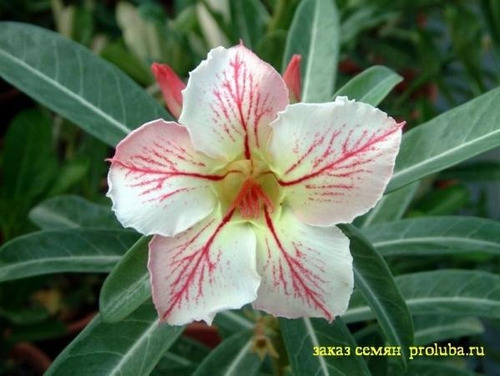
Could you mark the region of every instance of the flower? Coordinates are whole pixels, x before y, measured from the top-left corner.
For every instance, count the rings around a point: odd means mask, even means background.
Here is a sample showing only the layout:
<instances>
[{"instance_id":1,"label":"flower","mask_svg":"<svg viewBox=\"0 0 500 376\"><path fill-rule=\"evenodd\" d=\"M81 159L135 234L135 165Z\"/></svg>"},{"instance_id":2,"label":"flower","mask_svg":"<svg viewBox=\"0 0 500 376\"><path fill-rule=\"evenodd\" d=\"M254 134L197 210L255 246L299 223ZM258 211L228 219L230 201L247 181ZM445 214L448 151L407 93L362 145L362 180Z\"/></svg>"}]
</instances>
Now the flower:
<instances>
[{"instance_id":1,"label":"flower","mask_svg":"<svg viewBox=\"0 0 500 376\"><path fill-rule=\"evenodd\" d=\"M108 175L109 192L117 218L125 227L132 227L145 235L154 234L149 246L149 268L154 303L161 320L173 325L181 325L196 320L212 321L216 313L251 303L254 308L282 317L323 317L330 321L346 310L353 287L353 271L348 239L334 224L349 222L372 208L380 198L391 176L400 142L402 125L372 106L341 97L330 103L313 104L303 103L289 104L288 90L282 77L270 66L241 44L229 49L219 47L210 51L207 58L192 72L183 94L179 123L158 119L145 124L131 133L117 146Z\"/></svg>"}]
</instances>

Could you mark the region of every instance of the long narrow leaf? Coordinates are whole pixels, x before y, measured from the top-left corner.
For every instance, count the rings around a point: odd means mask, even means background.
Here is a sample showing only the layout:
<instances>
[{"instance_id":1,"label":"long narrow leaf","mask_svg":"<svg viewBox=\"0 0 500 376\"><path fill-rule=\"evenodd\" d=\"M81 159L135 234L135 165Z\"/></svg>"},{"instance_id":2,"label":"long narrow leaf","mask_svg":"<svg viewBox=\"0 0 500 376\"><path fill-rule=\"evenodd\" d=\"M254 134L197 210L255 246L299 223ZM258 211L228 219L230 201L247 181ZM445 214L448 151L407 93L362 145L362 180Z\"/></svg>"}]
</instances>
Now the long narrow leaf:
<instances>
[{"instance_id":1,"label":"long narrow leaf","mask_svg":"<svg viewBox=\"0 0 500 376\"><path fill-rule=\"evenodd\" d=\"M147 271L148 247L149 237L141 237L127 252L119 262L107 278L101 290L99 302L100 312L105 322L115 322L121 320L126 317L151 297L151 292L149 279L149 275Z\"/></svg>"},{"instance_id":2,"label":"long narrow leaf","mask_svg":"<svg viewBox=\"0 0 500 376\"><path fill-rule=\"evenodd\" d=\"M295 376L322 375L320 376L343 375L348 375L367 376L371 375L363 358L354 355L356 344L348 329L339 317L332 324L328 324L325 320L304 318L294 320L280 319L280 326L290 362ZM318 355L320 352L319 347L329 347L335 347L338 356L314 356L315 348L318 348Z\"/></svg>"},{"instance_id":3,"label":"long narrow leaf","mask_svg":"<svg viewBox=\"0 0 500 376\"><path fill-rule=\"evenodd\" d=\"M262 3L258 0L231 0L229 3L231 12L231 16L234 21L235 33L241 37L245 44L245 45L254 50L255 50L264 33L265 26L270 17Z\"/></svg>"},{"instance_id":4,"label":"long narrow leaf","mask_svg":"<svg viewBox=\"0 0 500 376\"><path fill-rule=\"evenodd\" d=\"M0 250L0 281L14 280L32 276L68 272L109 272L123 255L137 239L138 235L131 231L125 230L74 229L72 230L54 230L37 232L16 238L2 246Z\"/></svg>"},{"instance_id":5,"label":"long narrow leaf","mask_svg":"<svg viewBox=\"0 0 500 376\"><path fill-rule=\"evenodd\" d=\"M245 331L236 334L226 340L207 356L194 373L193 376L237 376L241 375L250 376L256 375L262 365L262 360L253 349L253 331Z\"/></svg>"},{"instance_id":6,"label":"long narrow leaf","mask_svg":"<svg viewBox=\"0 0 500 376\"><path fill-rule=\"evenodd\" d=\"M79 44L65 38L59 34L33 25L11 22L1 22L0 27L0 76L35 99L81 127L88 132L110 145L114 145L133 129L148 121L161 117L166 119L170 118L164 109L142 89L116 67L95 55Z\"/></svg>"},{"instance_id":7,"label":"long narrow leaf","mask_svg":"<svg viewBox=\"0 0 500 376\"><path fill-rule=\"evenodd\" d=\"M46 114L33 109L20 112L10 124L4 140L4 150L2 172L6 196L12 199L28 203L46 190L56 174L57 168L56 154L52 146L52 128L50 119ZM3 217L15 213L2 213ZM15 212L14 205L11 210Z\"/></svg>"},{"instance_id":8,"label":"long narrow leaf","mask_svg":"<svg viewBox=\"0 0 500 376\"><path fill-rule=\"evenodd\" d=\"M302 74L302 102L325 102L331 98L335 83L339 50L339 20L338 11L333 0L303 0L297 9L288 35L283 63L283 72L294 54L300 54L302 58L301 70Z\"/></svg>"},{"instance_id":9,"label":"long narrow leaf","mask_svg":"<svg viewBox=\"0 0 500 376\"><path fill-rule=\"evenodd\" d=\"M484 327L479 319L472 317L463 317L443 316L437 317L434 315L427 316L423 315L414 317L415 335L415 344L420 345L431 344L436 342L440 342L451 339L480 334L484 332Z\"/></svg>"},{"instance_id":10,"label":"long narrow leaf","mask_svg":"<svg viewBox=\"0 0 500 376\"><path fill-rule=\"evenodd\" d=\"M239 310L229 310L221 312L217 314L214 320L214 325L218 327L222 335L227 334L232 334L246 330L253 329L255 325L255 322L245 315L246 308Z\"/></svg>"},{"instance_id":11,"label":"long narrow leaf","mask_svg":"<svg viewBox=\"0 0 500 376\"><path fill-rule=\"evenodd\" d=\"M418 179L451 166L493 148L500 146L500 128L498 124L498 109L500 105L500 88L497 88L465 104L455 108L411 130L404 135L400 151L396 161L395 172L386 191L389 192L404 186Z\"/></svg>"},{"instance_id":12,"label":"long narrow leaf","mask_svg":"<svg viewBox=\"0 0 500 376\"><path fill-rule=\"evenodd\" d=\"M402 81L402 77L388 68L383 66L372 66L359 74L353 78L342 87L335 93L334 97L341 96L346 96L351 99L377 106L398 83Z\"/></svg>"},{"instance_id":13,"label":"long narrow leaf","mask_svg":"<svg viewBox=\"0 0 500 376\"><path fill-rule=\"evenodd\" d=\"M404 297L407 305L413 315L455 315L500 318L500 276L481 271L451 270L440 270L436 271L416 273L397 277L396 282ZM364 303L360 294L356 293L352 295L350 307L343 317L347 323L372 319L374 315L370 308Z\"/></svg>"},{"instance_id":14,"label":"long narrow leaf","mask_svg":"<svg viewBox=\"0 0 500 376\"><path fill-rule=\"evenodd\" d=\"M453 216L449 217L415 218L389 223L376 225L363 228L363 233L383 256L430 256L476 252L500 255L500 223L483 218Z\"/></svg>"},{"instance_id":15,"label":"long narrow leaf","mask_svg":"<svg viewBox=\"0 0 500 376\"><path fill-rule=\"evenodd\" d=\"M404 187L386 195L378 202L376 206L360 219L363 227L380 223L396 221L402 218L409 206L418 188L419 184L417 181Z\"/></svg>"},{"instance_id":16,"label":"long narrow leaf","mask_svg":"<svg viewBox=\"0 0 500 376\"><path fill-rule=\"evenodd\" d=\"M439 179L457 179L463 182L496 182L500 181L500 161L492 160L481 160L477 161L468 161L439 173Z\"/></svg>"},{"instance_id":17,"label":"long narrow leaf","mask_svg":"<svg viewBox=\"0 0 500 376\"><path fill-rule=\"evenodd\" d=\"M151 304L145 304L125 320L114 324L104 323L99 315L62 351L47 372L45 376L64 376L68 375L77 376L91 375L102 376L129 376L148 375L166 351L175 341L182 332L183 327L173 327L159 324L156 312Z\"/></svg>"},{"instance_id":18,"label":"long narrow leaf","mask_svg":"<svg viewBox=\"0 0 500 376\"><path fill-rule=\"evenodd\" d=\"M186 336L180 336L167 352L160 360L151 375L154 376L191 376L198 366L208 355L211 349L197 341Z\"/></svg>"},{"instance_id":19,"label":"long narrow leaf","mask_svg":"<svg viewBox=\"0 0 500 376\"><path fill-rule=\"evenodd\" d=\"M354 274L356 287L365 299L378 321L388 343L392 346L401 346L403 356L396 358L402 366L406 368L408 346L413 344L413 330L412 319L404 300L385 261L353 225L342 225L342 229L350 239L350 247L354 260Z\"/></svg>"},{"instance_id":20,"label":"long narrow leaf","mask_svg":"<svg viewBox=\"0 0 500 376\"><path fill-rule=\"evenodd\" d=\"M84 227L89 228L121 228L110 208L90 202L81 197L72 195L65 195L48 199L39 204L29 212L29 219L42 229L47 229L80 228Z\"/></svg>"}]
</instances>

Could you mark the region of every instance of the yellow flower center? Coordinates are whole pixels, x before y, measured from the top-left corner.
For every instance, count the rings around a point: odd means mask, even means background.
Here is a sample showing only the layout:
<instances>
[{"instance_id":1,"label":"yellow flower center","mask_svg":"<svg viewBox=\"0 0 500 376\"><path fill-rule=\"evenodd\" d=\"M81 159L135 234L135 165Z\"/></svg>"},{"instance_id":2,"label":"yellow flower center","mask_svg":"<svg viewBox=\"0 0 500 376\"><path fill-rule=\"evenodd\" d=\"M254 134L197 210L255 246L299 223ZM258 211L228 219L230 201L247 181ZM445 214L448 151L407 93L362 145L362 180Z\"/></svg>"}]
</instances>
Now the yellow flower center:
<instances>
[{"instance_id":1,"label":"yellow flower center","mask_svg":"<svg viewBox=\"0 0 500 376\"><path fill-rule=\"evenodd\" d=\"M224 174L227 176L217 184L217 193L222 206L222 211L227 212L234 209L236 215L245 220L256 220L260 218L264 208L270 212L275 211L279 205L281 198L281 189L274 174L268 167L267 163L256 159L248 160L245 159L232 162L225 169Z\"/></svg>"}]
</instances>

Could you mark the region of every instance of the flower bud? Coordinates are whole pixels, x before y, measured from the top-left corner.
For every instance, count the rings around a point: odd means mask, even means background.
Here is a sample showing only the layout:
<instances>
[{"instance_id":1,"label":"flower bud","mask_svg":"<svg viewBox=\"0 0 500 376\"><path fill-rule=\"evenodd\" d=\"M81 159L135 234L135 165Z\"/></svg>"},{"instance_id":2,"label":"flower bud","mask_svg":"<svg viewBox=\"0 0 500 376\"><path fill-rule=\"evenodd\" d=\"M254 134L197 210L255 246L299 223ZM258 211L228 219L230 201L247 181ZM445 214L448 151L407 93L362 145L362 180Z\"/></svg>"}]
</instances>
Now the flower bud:
<instances>
[{"instance_id":1,"label":"flower bud","mask_svg":"<svg viewBox=\"0 0 500 376\"><path fill-rule=\"evenodd\" d=\"M300 68L301 60L301 55L295 53L290 61L283 75L283 78L287 87L289 91L289 98L291 103L300 102L301 98L301 72Z\"/></svg>"},{"instance_id":2,"label":"flower bud","mask_svg":"<svg viewBox=\"0 0 500 376\"><path fill-rule=\"evenodd\" d=\"M183 99L181 91L187 86L168 65L164 64L153 63L151 68L158 84L161 90L167 107L170 113L177 119L181 115Z\"/></svg>"}]
</instances>

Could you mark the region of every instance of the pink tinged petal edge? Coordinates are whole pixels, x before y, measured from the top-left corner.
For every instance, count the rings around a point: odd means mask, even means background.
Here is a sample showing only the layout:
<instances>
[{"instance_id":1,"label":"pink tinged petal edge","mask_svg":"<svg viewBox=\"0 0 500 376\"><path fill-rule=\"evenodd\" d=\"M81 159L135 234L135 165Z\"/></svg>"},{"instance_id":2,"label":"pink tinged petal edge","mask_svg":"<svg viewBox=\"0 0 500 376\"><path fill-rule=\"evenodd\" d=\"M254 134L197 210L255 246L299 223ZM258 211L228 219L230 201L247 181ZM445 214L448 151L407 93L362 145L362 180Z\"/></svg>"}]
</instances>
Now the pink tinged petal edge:
<instances>
[{"instance_id":1,"label":"pink tinged petal edge","mask_svg":"<svg viewBox=\"0 0 500 376\"><path fill-rule=\"evenodd\" d=\"M266 209L265 218L267 229L257 230L257 267L262 279L258 292L258 298L253 304L254 308L262 310L274 315L288 318L309 317L322 317L330 321L346 311L353 288L354 282L352 264L352 257L349 250L349 239L336 227L327 228L310 226L298 221L289 209L285 208L279 218L273 217Z\"/></svg>"},{"instance_id":2,"label":"pink tinged petal edge","mask_svg":"<svg viewBox=\"0 0 500 376\"><path fill-rule=\"evenodd\" d=\"M148 269L149 267L153 298L160 320L172 325L183 325L196 320L202 320L210 325L216 313L226 310L239 308L256 299L260 278L256 270L256 244L255 233L248 224L229 222L234 210L223 216L212 216L190 229L174 237L154 236L150 244Z\"/></svg>"},{"instance_id":3,"label":"pink tinged petal edge","mask_svg":"<svg viewBox=\"0 0 500 376\"><path fill-rule=\"evenodd\" d=\"M383 112L367 104L348 100L344 97L339 97L335 102L322 104L309 104L301 103L288 106L271 125L273 130L269 146L272 167L285 193L287 201L299 220L311 225L322 226L351 222L356 217L365 213L375 205L381 197L392 175L396 157L400 144L403 123L398 123Z\"/></svg>"},{"instance_id":4,"label":"pink tinged petal edge","mask_svg":"<svg viewBox=\"0 0 500 376\"><path fill-rule=\"evenodd\" d=\"M283 75L283 78L287 87L289 90L289 96L290 102L295 103L301 101L301 59L302 61L301 55L295 53L292 57Z\"/></svg>"},{"instance_id":5,"label":"pink tinged petal edge","mask_svg":"<svg viewBox=\"0 0 500 376\"><path fill-rule=\"evenodd\" d=\"M109 190L107 196L113 200L113 209L119 221L126 227L132 227L145 235L156 234L171 236L185 230L210 214L218 204L212 188L214 181L220 180L224 177L212 174L216 162L192 149L187 130L176 123L164 121L160 119L145 124L131 133L117 145L108 176Z\"/></svg>"},{"instance_id":6,"label":"pink tinged petal edge","mask_svg":"<svg viewBox=\"0 0 500 376\"><path fill-rule=\"evenodd\" d=\"M183 93L184 98L183 109L179 122L187 127L191 135L194 147L212 157L232 160L240 155L249 160L253 151L266 146L270 131L269 123L276 118L278 112L283 110L288 103L288 91L282 78L270 65L260 59L252 52L242 45L238 45L229 49L219 47L210 51L207 58L190 74L187 86Z\"/></svg>"},{"instance_id":7,"label":"pink tinged petal edge","mask_svg":"<svg viewBox=\"0 0 500 376\"><path fill-rule=\"evenodd\" d=\"M169 111L175 118L179 118L182 110L183 99L182 96L182 90L185 89L186 85L168 65L164 64L153 63L151 67L152 71L161 90L167 107Z\"/></svg>"}]
</instances>

